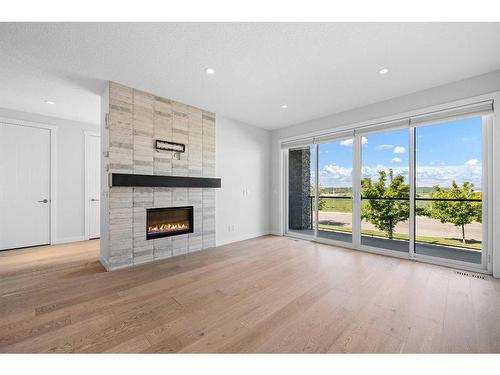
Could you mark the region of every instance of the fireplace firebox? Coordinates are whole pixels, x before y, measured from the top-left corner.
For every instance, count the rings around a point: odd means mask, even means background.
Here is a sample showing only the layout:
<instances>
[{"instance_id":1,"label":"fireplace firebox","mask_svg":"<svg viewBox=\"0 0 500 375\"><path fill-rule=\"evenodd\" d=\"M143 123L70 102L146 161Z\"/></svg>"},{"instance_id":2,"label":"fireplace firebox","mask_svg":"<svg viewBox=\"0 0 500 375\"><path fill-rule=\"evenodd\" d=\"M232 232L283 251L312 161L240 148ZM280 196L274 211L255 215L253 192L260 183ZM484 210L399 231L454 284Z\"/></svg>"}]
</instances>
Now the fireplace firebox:
<instances>
[{"instance_id":1,"label":"fireplace firebox","mask_svg":"<svg viewBox=\"0 0 500 375\"><path fill-rule=\"evenodd\" d=\"M194 228L193 219L193 206L186 206L182 207L147 208L146 239L152 239L177 235L188 233L193 233Z\"/></svg>"}]
</instances>

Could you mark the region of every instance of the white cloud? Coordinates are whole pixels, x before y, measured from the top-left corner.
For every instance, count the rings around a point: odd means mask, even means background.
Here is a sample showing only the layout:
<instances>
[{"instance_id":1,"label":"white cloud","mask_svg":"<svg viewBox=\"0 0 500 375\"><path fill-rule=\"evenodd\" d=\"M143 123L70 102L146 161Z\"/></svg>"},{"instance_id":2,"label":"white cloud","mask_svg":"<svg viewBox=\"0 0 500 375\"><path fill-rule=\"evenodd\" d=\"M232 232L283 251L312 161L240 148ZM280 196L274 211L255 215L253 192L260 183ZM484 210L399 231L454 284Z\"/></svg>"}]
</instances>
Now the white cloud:
<instances>
[{"instance_id":1,"label":"white cloud","mask_svg":"<svg viewBox=\"0 0 500 375\"><path fill-rule=\"evenodd\" d=\"M473 182L475 190L481 190L482 167L479 161L475 159L470 159L466 165L440 165L437 163L434 165L420 165L416 167L416 173L417 185L420 187L431 187L437 185L444 187L449 187L454 179L460 185L465 181ZM352 168L340 166L335 164L330 164L322 167L319 171L319 182L321 186L327 186L348 187L352 186ZM379 176L379 171L385 171L387 174L391 168L395 175L403 175L407 183L409 176L409 168L398 164L386 165L379 164L375 166L362 166L361 173L362 178L368 177L375 181ZM390 161L393 163L399 163L397 156ZM311 177L314 180L312 172Z\"/></svg>"},{"instance_id":2,"label":"white cloud","mask_svg":"<svg viewBox=\"0 0 500 375\"><path fill-rule=\"evenodd\" d=\"M322 186L328 186L347 187L352 186L352 168L344 167L333 164L329 164L324 166L319 172L319 184Z\"/></svg>"},{"instance_id":3,"label":"white cloud","mask_svg":"<svg viewBox=\"0 0 500 375\"><path fill-rule=\"evenodd\" d=\"M463 165L433 166L428 165L424 166L421 165L416 167L416 173L417 183L419 187L425 186L430 187L437 185L444 187L451 187L451 183L454 179L459 185L466 181L473 182L475 190L481 190L481 183L482 169L481 165L472 166L468 167ZM387 173L391 168L396 176L399 174L405 177L406 182L408 182L408 167L379 165L375 166L362 166L362 177L369 177L374 180L379 177L379 171L383 170Z\"/></svg>"},{"instance_id":4,"label":"white cloud","mask_svg":"<svg viewBox=\"0 0 500 375\"><path fill-rule=\"evenodd\" d=\"M324 171L328 173L332 176L339 177L350 177L352 172L352 168L349 168L340 166L333 164L329 164L331 165L325 165L323 169Z\"/></svg>"},{"instance_id":5,"label":"white cloud","mask_svg":"<svg viewBox=\"0 0 500 375\"><path fill-rule=\"evenodd\" d=\"M474 167L478 165L479 165L479 161L476 159L469 159L471 160L467 160L464 164L466 166L470 167Z\"/></svg>"},{"instance_id":6,"label":"white cloud","mask_svg":"<svg viewBox=\"0 0 500 375\"><path fill-rule=\"evenodd\" d=\"M391 162L396 163L400 163L402 161L401 158L397 157L395 157L391 159Z\"/></svg>"},{"instance_id":7,"label":"white cloud","mask_svg":"<svg viewBox=\"0 0 500 375\"><path fill-rule=\"evenodd\" d=\"M417 166L416 171L417 182L419 186L430 186L439 185L443 187L449 187L454 179L459 185L464 181L468 181L473 183L476 189L481 189L481 181L482 169L480 165L464 167L464 165L449 165L447 166Z\"/></svg>"},{"instance_id":8,"label":"white cloud","mask_svg":"<svg viewBox=\"0 0 500 375\"><path fill-rule=\"evenodd\" d=\"M394 147L394 148L393 152L397 154L401 154L406 152L406 148L403 146L398 146Z\"/></svg>"},{"instance_id":9,"label":"white cloud","mask_svg":"<svg viewBox=\"0 0 500 375\"><path fill-rule=\"evenodd\" d=\"M394 145L388 144L384 144L380 145L377 145L375 148L376 150L391 149L395 146Z\"/></svg>"},{"instance_id":10,"label":"white cloud","mask_svg":"<svg viewBox=\"0 0 500 375\"><path fill-rule=\"evenodd\" d=\"M351 138L347 139L340 142L340 145L350 147L353 145L353 139ZM368 143L368 142L367 138L363 136L362 139L362 144L364 145Z\"/></svg>"}]
</instances>

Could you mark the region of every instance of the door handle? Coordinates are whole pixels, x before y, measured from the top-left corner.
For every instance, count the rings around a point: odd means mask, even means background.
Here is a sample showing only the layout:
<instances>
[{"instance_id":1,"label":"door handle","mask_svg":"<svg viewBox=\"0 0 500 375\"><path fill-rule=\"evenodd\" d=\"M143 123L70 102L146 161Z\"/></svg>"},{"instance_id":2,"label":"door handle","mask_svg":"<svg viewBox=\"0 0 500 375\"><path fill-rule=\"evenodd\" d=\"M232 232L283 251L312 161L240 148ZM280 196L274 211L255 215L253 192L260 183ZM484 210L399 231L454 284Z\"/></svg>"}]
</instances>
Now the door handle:
<instances>
[{"instance_id":1,"label":"door handle","mask_svg":"<svg viewBox=\"0 0 500 375\"><path fill-rule=\"evenodd\" d=\"M99 201L99 199L92 198L88 200L92 201L91 202Z\"/></svg>"},{"instance_id":2,"label":"door handle","mask_svg":"<svg viewBox=\"0 0 500 375\"><path fill-rule=\"evenodd\" d=\"M50 202L46 199L42 199L44 200L40 200L37 202L42 203L46 203Z\"/></svg>"}]
</instances>

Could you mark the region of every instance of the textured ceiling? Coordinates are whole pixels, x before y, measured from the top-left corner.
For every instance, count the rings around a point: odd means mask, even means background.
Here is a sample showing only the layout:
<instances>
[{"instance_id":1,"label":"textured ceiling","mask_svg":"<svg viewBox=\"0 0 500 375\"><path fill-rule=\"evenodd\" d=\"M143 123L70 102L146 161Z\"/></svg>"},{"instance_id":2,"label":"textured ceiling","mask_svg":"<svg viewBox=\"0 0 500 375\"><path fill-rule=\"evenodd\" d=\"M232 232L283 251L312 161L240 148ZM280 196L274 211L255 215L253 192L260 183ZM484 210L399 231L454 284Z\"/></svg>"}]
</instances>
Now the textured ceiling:
<instances>
[{"instance_id":1,"label":"textured ceiling","mask_svg":"<svg viewBox=\"0 0 500 375\"><path fill-rule=\"evenodd\" d=\"M99 123L99 96L106 80L111 80L200 107L246 123L269 129L275 129L334 113L500 69L500 23L490 23L221 23L100 24L48 23L14 24L4 23L0 25L0 107L33 112L87 122ZM205 67L213 67L217 73L212 76L204 74ZM377 71L385 66L391 70L382 77ZM56 105L47 105L43 100L54 100ZM280 109L283 102L289 106L286 110Z\"/></svg>"}]
</instances>

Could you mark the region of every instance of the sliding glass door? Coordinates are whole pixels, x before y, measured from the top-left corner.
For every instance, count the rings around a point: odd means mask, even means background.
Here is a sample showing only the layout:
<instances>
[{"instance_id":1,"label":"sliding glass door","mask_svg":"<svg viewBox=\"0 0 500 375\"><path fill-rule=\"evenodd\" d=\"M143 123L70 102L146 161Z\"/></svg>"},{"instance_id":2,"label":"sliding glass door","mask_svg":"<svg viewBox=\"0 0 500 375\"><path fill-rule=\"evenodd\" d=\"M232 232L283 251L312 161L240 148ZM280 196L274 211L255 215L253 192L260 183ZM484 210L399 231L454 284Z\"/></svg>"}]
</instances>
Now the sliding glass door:
<instances>
[{"instance_id":1,"label":"sliding glass door","mask_svg":"<svg viewBox=\"0 0 500 375\"><path fill-rule=\"evenodd\" d=\"M398 130L364 134L361 139L362 158L361 171L361 189L360 193L361 205L360 209L361 227L361 245L369 247L408 253L409 249L409 221L410 207L409 200L410 194L409 177L409 132L408 128Z\"/></svg>"},{"instance_id":2,"label":"sliding glass door","mask_svg":"<svg viewBox=\"0 0 500 375\"><path fill-rule=\"evenodd\" d=\"M345 133L341 136L322 137L300 146L286 149L287 163L287 233L302 236L320 241L346 245L357 249L388 252L395 255L434 262L443 262L475 268L487 269L487 224L488 136L491 132L491 116L485 115L464 114L460 108L460 116L447 116L448 120L429 120L429 115L399 120L392 123Z\"/></svg>"},{"instance_id":3,"label":"sliding glass door","mask_svg":"<svg viewBox=\"0 0 500 375\"><path fill-rule=\"evenodd\" d=\"M415 158L416 162L415 195L415 254L475 264L482 264L483 224L483 179L482 155L483 123L481 115L469 118L430 124L415 128Z\"/></svg>"},{"instance_id":4,"label":"sliding glass door","mask_svg":"<svg viewBox=\"0 0 500 375\"><path fill-rule=\"evenodd\" d=\"M336 241L352 243L353 211L353 196L352 173L353 161L352 157L353 151L353 137L318 144L318 237Z\"/></svg>"}]
</instances>

